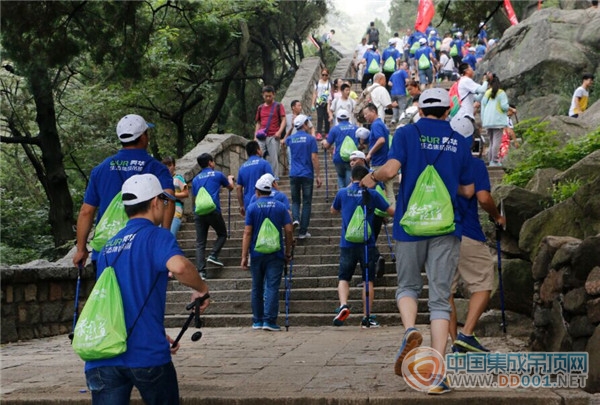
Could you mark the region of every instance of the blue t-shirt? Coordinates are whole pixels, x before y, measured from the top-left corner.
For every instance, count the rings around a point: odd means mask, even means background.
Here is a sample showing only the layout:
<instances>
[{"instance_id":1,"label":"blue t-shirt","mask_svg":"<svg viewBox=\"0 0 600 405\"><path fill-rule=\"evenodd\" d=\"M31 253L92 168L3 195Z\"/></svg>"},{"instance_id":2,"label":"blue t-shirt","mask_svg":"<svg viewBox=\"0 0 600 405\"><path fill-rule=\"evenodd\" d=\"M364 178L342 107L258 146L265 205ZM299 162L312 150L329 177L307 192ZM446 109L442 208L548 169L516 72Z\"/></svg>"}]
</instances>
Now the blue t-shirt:
<instances>
[{"instance_id":1,"label":"blue t-shirt","mask_svg":"<svg viewBox=\"0 0 600 405\"><path fill-rule=\"evenodd\" d=\"M165 332L164 321L168 277L167 262L174 256L183 254L170 230L155 226L150 220L143 218L134 218L105 245L98 257L98 277L108 265L114 267L122 297L127 330L131 329L135 321L139 317L128 339L126 352L113 358L86 362L85 370L106 366L120 366L134 368L160 366L172 360Z\"/></svg>"},{"instance_id":2,"label":"blue t-shirt","mask_svg":"<svg viewBox=\"0 0 600 405\"><path fill-rule=\"evenodd\" d=\"M348 121L341 121L339 124L334 126L330 131L326 139L330 145L335 145L335 151L333 157L333 163L345 163L345 161L341 158L340 153L340 149L346 137L349 136L357 146L358 144L355 134L357 127Z\"/></svg>"},{"instance_id":3,"label":"blue t-shirt","mask_svg":"<svg viewBox=\"0 0 600 405\"><path fill-rule=\"evenodd\" d=\"M84 196L83 202L97 208L97 212L96 223L100 220L115 195L120 192L123 184L129 177L138 174L150 173L157 176L163 189L174 189L173 178L165 165L148 154L147 150L141 149L122 149L114 155L107 158L92 170L89 183ZM94 250L92 252L92 260L96 260L98 252Z\"/></svg>"},{"instance_id":4,"label":"blue t-shirt","mask_svg":"<svg viewBox=\"0 0 600 405\"><path fill-rule=\"evenodd\" d=\"M392 82L392 87L390 93L393 96L399 96L397 95L406 96L406 81L409 77L409 74L404 69L400 69L393 73L388 81Z\"/></svg>"},{"instance_id":5,"label":"blue t-shirt","mask_svg":"<svg viewBox=\"0 0 600 405\"><path fill-rule=\"evenodd\" d=\"M216 206L216 211L221 213L220 198L219 194L221 187L229 187L229 182L226 176L221 171L216 171L210 167L206 167L199 173L195 176L192 182L193 211L195 208L195 199L201 187L204 187L211 196L212 199Z\"/></svg>"},{"instance_id":6,"label":"blue t-shirt","mask_svg":"<svg viewBox=\"0 0 600 405\"><path fill-rule=\"evenodd\" d=\"M289 174L290 177L297 177L314 178L314 169L312 161L312 153L318 153L318 147L315 138L311 135L303 131L299 131L285 139L286 145L289 147L292 158L291 166Z\"/></svg>"},{"instance_id":7,"label":"blue t-shirt","mask_svg":"<svg viewBox=\"0 0 600 405\"><path fill-rule=\"evenodd\" d=\"M478 35L478 39L481 40L487 39L487 32L483 28L479 31Z\"/></svg>"},{"instance_id":8,"label":"blue t-shirt","mask_svg":"<svg viewBox=\"0 0 600 405\"><path fill-rule=\"evenodd\" d=\"M284 204L287 210L290 210L290 203L288 197L285 195L286 194L275 189L274 188L271 192L270 196ZM254 203L258 200L256 193L252 196L249 206L250 205Z\"/></svg>"},{"instance_id":9,"label":"blue t-shirt","mask_svg":"<svg viewBox=\"0 0 600 405\"><path fill-rule=\"evenodd\" d=\"M478 201L476 195L469 199L458 195L458 202L460 211L463 217L462 227L463 235L475 240L485 242L486 238L484 234L479 220L478 205ZM475 194L479 191L491 191L491 186L488 171L484 162L477 158L473 157L470 168L474 179Z\"/></svg>"},{"instance_id":10,"label":"blue t-shirt","mask_svg":"<svg viewBox=\"0 0 600 405\"><path fill-rule=\"evenodd\" d=\"M431 68L432 61L431 57L433 52L431 48L428 46L421 46L420 48L415 51L415 53L414 57L417 62L419 65L419 61L422 55L426 55L425 56L429 62L429 68ZM420 70L424 70L426 69L422 69L419 67Z\"/></svg>"},{"instance_id":11,"label":"blue t-shirt","mask_svg":"<svg viewBox=\"0 0 600 405\"><path fill-rule=\"evenodd\" d=\"M466 56L462 58L462 62L464 63L468 63L474 71L475 70L476 70L477 59L475 55L471 53L470 53L466 55Z\"/></svg>"},{"instance_id":12,"label":"blue t-shirt","mask_svg":"<svg viewBox=\"0 0 600 405\"><path fill-rule=\"evenodd\" d=\"M355 243L347 241L345 237L346 230L356 209L357 206L363 207L363 190L356 181L346 188L343 188L338 191L332 204L333 208L341 213L342 221L342 230L340 242L340 247L354 247L365 246L361 243ZM372 231L371 235L368 240L368 247L375 246L375 241L373 229L374 212L375 208L385 211L389 208L389 203L374 189L367 189L369 196L367 206L367 221L371 227Z\"/></svg>"},{"instance_id":13,"label":"blue t-shirt","mask_svg":"<svg viewBox=\"0 0 600 405\"><path fill-rule=\"evenodd\" d=\"M370 49L365 52L364 57L366 62L365 67L365 73L367 73L373 59L374 59L380 67L381 63L381 58L380 54L375 52L371 49Z\"/></svg>"},{"instance_id":14,"label":"blue t-shirt","mask_svg":"<svg viewBox=\"0 0 600 405\"><path fill-rule=\"evenodd\" d=\"M457 208L457 193L459 185L468 185L474 183L470 167L471 161L470 140L457 133L452 131L448 121L428 118L421 118L418 123L405 126L397 129L393 137L389 158L397 160L401 163L402 177L396 202L393 233L395 239L399 241L415 241L427 239L429 237L419 237L408 235L399 223L404 214L418 177L428 164L433 164L446 186L453 203L456 227L452 234L460 238L462 234L460 212Z\"/></svg>"},{"instance_id":15,"label":"blue t-shirt","mask_svg":"<svg viewBox=\"0 0 600 405\"><path fill-rule=\"evenodd\" d=\"M250 157L240 168L238 174L237 184L243 186L244 196L244 208L247 209L251 199L255 192L255 186L257 181L263 174L268 173L273 174L271 166L266 160L256 155Z\"/></svg>"},{"instance_id":16,"label":"blue t-shirt","mask_svg":"<svg viewBox=\"0 0 600 405\"><path fill-rule=\"evenodd\" d=\"M245 218L245 226L252 226L252 237L250 247L250 257L256 257L268 254L261 253L254 250L258 233L265 218L269 218L278 230L280 235L280 242L281 250L268 255L274 255L279 258L284 258L284 250L285 246L283 240L283 235L282 230L285 225L293 223L287 208L280 202L276 200L271 196L261 196L256 202L248 206Z\"/></svg>"},{"instance_id":17,"label":"blue t-shirt","mask_svg":"<svg viewBox=\"0 0 600 405\"><path fill-rule=\"evenodd\" d=\"M479 45L477 45L476 48L475 55L476 59L479 59L484 57L486 52L486 46L481 44Z\"/></svg>"},{"instance_id":18,"label":"blue t-shirt","mask_svg":"<svg viewBox=\"0 0 600 405\"><path fill-rule=\"evenodd\" d=\"M383 51L382 57L382 61L383 65L385 65L387 60L388 60L391 56L394 61L393 67L394 66L393 72L394 70L395 72L397 67L396 60L401 57L401 54L395 47L391 46L387 48Z\"/></svg>"},{"instance_id":19,"label":"blue t-shirt","mask_svg":"<svg viewBox=\"0 0 600 405\"><path fill-rule=\"evenodd\" d=\"M454 45L456 45L458 53L458 55L457 56L462 58L463 54L462 48L464 47L464 42L460 39L453 39L450 43L450 51Z\"/></svg>"},{"instance_id":20,"label":"blue t-shirt","mask_svg":"<svg viewBox=\"0 0 600 405\"><path fill-rule=\"evenodd\" d=\"M369 139L369 150L372 149L379 138L384 138L384 142L382 146L373 154L371 154L371 166L381 166L385 164L388 158L389 146L389 130L381 119L382 118L377 118L371 125L371 131Z\"/></svg>"}]
</instances>

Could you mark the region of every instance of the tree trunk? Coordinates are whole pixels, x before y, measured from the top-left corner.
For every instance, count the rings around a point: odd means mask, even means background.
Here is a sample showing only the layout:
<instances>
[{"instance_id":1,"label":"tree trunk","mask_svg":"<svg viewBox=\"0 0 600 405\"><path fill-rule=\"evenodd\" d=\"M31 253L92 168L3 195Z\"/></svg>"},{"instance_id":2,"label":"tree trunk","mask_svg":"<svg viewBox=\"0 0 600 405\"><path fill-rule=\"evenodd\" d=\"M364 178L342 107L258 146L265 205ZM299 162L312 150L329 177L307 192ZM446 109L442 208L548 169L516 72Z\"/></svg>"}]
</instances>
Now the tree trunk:
<instances>
[{"instance_id":1,"label":"tree trunk","mask_svg":"<svg viewBox=\"0 0 600 405\"><path fill-rule=\"evenodd\" d=\"M55 247L60 246L74 239L74 232L73 203L70 193L64 168L61 144L57 129L55 109L51 83L46 68L39 67L32 68L28 78L36 105L37 115L36 119L38 126L42 160L45 172L39 180L44 187L49 203L49 221L51 226Z\"/></svg>"}]
</instances>

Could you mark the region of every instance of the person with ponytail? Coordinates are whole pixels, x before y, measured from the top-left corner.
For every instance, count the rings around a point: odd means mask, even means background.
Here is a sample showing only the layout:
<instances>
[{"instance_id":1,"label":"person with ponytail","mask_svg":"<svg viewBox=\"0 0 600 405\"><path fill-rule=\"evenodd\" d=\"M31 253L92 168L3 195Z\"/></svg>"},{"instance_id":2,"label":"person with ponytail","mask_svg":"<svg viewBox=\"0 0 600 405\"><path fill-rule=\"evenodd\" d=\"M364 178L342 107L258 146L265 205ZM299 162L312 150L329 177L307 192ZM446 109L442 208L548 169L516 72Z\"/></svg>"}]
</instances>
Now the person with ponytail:
<instances>
[{"instance_id":1,"label":"person with ponytail","mask_svg":"<svg viewBox=\"0 0 600 405\"><path fill-rule=\"evenodd\" d=\"M509 109L509 102L506 93L500 88L501 84L497 75L493 73L489 88L485 93L481 103L481 119L483 128L487 130L487 134L490 141L488 152L489 166L501 166L498 154L502 139L503 130L507 125L507 113Z\"/></svg>"}]
</instances>

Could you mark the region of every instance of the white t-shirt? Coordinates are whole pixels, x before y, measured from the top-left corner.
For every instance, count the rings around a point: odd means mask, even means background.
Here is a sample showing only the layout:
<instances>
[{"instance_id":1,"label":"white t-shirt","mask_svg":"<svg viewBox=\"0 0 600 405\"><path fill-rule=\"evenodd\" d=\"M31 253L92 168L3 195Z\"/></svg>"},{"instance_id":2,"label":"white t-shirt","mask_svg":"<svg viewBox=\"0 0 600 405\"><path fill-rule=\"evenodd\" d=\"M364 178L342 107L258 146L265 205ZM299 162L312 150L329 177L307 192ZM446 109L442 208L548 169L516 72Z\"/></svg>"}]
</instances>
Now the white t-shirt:
<instances>
[{"instance_id":1,"label":"white t-shirt","mask_svg":"<svg viewBox=\"0 0 600 405\"><path fill-rule=\"evenodd\" d=\"M359 43L355 49L356 55L356 61L359 62L363 59L364 55L364 54L369 47L370 46L366 44L364 45L361 43Z\"/></svg>"},{"instance_id":2,"label":"white t-shirt","mask_svg":"<svg viewBox=\"0 0 600 405\"><path fill-rule=\"evenodd\" d=\"M458 88L459 97L461 100L461 107L457 115L469 115L474 118L474 102L480 98L484 94L488 87L487 81L485 81L480 85L467 76L462 76L459 81Z\"/></svg>"},{"instance_id":3,"label":"white t-shirt","mask_svg":"<svg viewBox=\"0 0 600 405\"><path fill-rule=\"evenodd\" d=\"M353 113L354 107L356 103L353 99L349 98L344 100L340 97L334 99L332 103L330 108L333 113L334 121L334 125L337 125L337 113L340 109L344 109L350 113L350 119L349 121L353 124L357 124Z\"/></svg>"},{"instance_id":4,"label":"white t-shirt","mask_svg":"<svg viewBox=\"0 0 600 405\"><path fill-rule=\"evenodd\" d=\"M589 97L589 93L584 87L580 86L575 91L573 95L571 105L569 109L568 116L572 116L576 114L581 114L583 111L580 109L585 109L587 106L587 101ZM581 99L581 102L578 102L578 99Z\"/></svg>"},{"instance_id":5,"label":"white t-shirt","mask_svg":"<svg viewBox=\"0 0 600 405\"><path fill-rule=\"evenodd\" d=\"M385 87L381 86L377 83L376 83L369 87L370 95L372 103L376 105L378 110L378 116L385 122L385 110L392 102L391 98L389 93Z\"/></svg>"},{"instance_id":6,"label":"white t-shirt","mask_svg":"<svg viewBox=\"0 0 600 405\"><path fill-rule=\"evenodd\" d=\"M443 71L453 71L455 66L454 61L453 59L448 56L444 53L442 53L440 57L440 70Z\"/></svg>"}]
</instances>

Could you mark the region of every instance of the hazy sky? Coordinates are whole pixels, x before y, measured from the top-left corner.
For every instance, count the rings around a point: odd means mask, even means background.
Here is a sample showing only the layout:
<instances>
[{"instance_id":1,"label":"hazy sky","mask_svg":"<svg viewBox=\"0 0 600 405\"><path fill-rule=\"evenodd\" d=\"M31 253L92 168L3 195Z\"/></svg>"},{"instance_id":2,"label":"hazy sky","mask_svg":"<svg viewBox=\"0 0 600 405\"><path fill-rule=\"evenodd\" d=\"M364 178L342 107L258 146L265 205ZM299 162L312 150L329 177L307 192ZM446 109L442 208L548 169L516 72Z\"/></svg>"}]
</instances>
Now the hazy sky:
<instances>
[{"instance_id":1,"label":"hazy sky","mask_svg":"<svg viewBox=\"0 0 600 405\"><path fill-rule=\"evenodd\" d=\"M328 19L328 25L326 29L336 29L335 39L348 48L353 49L360 41L361 35L364 34L370 22L378 18L387 24L389 16L389 10L390 0L332 0L336 10L341 16L330 16ZM339 28L339 20L341 17L344 21L344 26Z\"/></svg>"}]
</instances>

